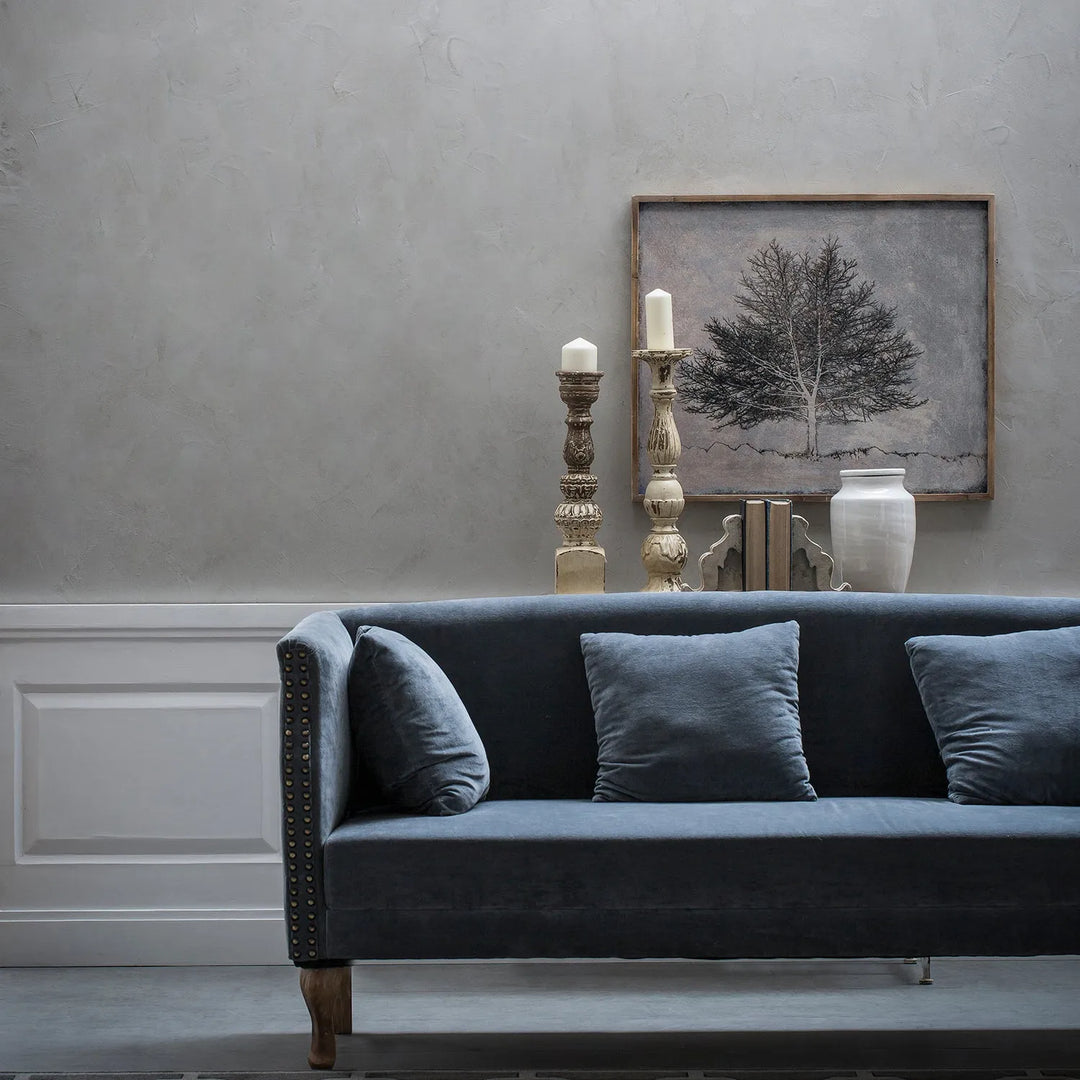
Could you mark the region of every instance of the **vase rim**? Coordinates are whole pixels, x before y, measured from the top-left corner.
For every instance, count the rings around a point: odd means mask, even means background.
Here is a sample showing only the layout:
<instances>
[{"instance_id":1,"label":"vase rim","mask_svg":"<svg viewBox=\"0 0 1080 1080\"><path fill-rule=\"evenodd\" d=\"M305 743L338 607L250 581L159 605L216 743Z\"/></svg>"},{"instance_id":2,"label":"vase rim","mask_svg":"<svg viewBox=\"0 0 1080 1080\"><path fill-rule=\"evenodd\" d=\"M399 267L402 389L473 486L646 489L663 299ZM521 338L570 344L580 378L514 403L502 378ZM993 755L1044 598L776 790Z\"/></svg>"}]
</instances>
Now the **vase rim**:
<instances>
[{"instance_id":1,"label":"vase rim","mask_svg":"<svg viewBox=\"0 0 1080 1080\"><path fill-rule=\"evenodd\" d=\"M871 469L854 469L840 470L840 478L853 477L894 476L902 476L907 471L903 468L873 468Z\"/></svg>"}]
</instances>

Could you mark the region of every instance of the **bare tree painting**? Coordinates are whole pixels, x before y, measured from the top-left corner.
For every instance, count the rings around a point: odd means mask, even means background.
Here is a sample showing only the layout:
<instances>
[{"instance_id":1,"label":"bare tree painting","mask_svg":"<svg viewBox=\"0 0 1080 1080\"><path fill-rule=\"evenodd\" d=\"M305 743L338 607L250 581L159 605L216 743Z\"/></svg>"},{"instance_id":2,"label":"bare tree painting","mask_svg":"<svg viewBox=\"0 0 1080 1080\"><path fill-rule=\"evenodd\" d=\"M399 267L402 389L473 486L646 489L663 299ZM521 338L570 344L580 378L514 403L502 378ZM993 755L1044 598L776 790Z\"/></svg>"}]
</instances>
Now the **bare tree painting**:
<instances>
[{"instance_id":1,"label":"bare tree painting","mask_svg":"<svg viewBox=\"0 0 1080 1080\"><path fill-rule=\"evenodd\" d=\"M993 195L813 195L641 196L632 199L632 316L638 348L645 342L644 297L656 287L673 294L674 345L692 351L676 368L674 410L682 447L678 475L687 499L716 501L777 495L824 502L838 489L841 469L904 467L906 487L921 499L967 499L993 496L994 244ZM639 364L633 369L633 492L641 499L650 474L647 445L653 405Z\"/></svg>"},{"instance_id":2,"label":"bare tree painting","mask_svg":"<svg viewBox=\"0 0 1080 1080\"><path fill-rule=\"evenodd\" d=\"M766 422L795 419L806 426L806 457L818 458L820 423L851 424L894 409L915 409L927 403L912 393L912 365L922 352L897 325L896 310L874 301L875 283L858 276L856 259L845 257L836 237L828 237L815 256L811 251L791 252L774 240L749 258L735 302L742 309L734 319L712 318L704 326L713 346L698 349L681 367L679 389L686 411L707 416L718 429L733 425L745 430Z\"/></svg>"}]
</instances>

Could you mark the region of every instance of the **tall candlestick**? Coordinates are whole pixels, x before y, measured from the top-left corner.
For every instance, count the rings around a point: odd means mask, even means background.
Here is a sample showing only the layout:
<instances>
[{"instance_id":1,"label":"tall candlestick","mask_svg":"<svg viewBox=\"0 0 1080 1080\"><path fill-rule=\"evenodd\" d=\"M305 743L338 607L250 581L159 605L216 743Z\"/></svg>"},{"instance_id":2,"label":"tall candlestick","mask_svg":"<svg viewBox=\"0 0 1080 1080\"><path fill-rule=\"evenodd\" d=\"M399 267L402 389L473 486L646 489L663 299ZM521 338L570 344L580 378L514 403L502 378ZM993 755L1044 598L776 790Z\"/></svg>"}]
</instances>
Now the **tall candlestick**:
<instances>
[{"instance_id":1,"label":"tall candlestick","mask_svg":"<svg viewBox=\"0 0 1080 1080\"><path fill-rule=\"evenodd\" d=\"M594 500L599 481L592 471L594 448L590 430L592 425L591 406L598 398L600 381L603 373L598 371L561 370L557 373L560 397L567 407L566 432L563 455L568 470L559 482L563 500L555 510L555 521L563 536L563 544L556 551L556 593L603 593L605 588L606 555L603 548L597 544L596 535L604 516ZM590 346L595 362L595 348Z\"/></svg>"},{"instance_id":2,"label":"tall candlestick","mask_svg":"<svg viewBox=\"0 0 1080 1080\"><path fill-rule=\"evenodd\" d=\"M656 592L682 591L681 573L689 556L687 546L677 527L677 520L685 505L683 490L677 476L677 466L682 449L671 406L677 394L673 378L677 364L691 354L692 349L674 350L641 350L633 352L634 360L644 360L650 367L652 378L650 394L654 407L654 415L645 450L653 473L644 493L643 506L652 521L652 527L642 544L641 556L649 578L643 591Z\"/></svg>"},{"instance_id":3,"label":"tall candlestick","mask_svg":"<svg viewBox=\"0 0 1080 1080\"><path fill-rule=\"evenodd\" d=\"M654 351L668 351L674 349L672 299L670 294L657 288L645 296L646 349Z\"/></svg>"},{"instance_id":4,"label":"tall candlestick","mask_svg":"<svg viewBox=\"0 0 1080 1080\"><path fill-rule=\"evenodd\" d=\"M596 346L582 337L579 337L563 346L561 357L561 371L577 371L594 372L598 370L598 354Z\"/></svg>"}]
</instances>

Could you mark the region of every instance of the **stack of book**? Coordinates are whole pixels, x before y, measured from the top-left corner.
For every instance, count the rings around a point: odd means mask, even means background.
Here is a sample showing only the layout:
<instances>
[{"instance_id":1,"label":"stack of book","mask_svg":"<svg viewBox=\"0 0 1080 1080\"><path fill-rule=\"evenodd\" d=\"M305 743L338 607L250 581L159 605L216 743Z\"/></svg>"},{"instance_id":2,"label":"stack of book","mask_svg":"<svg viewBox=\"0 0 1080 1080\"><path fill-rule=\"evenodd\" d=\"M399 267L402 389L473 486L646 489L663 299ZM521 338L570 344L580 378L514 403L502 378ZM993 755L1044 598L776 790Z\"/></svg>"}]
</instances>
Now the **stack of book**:
<instances>
[{"instance_id":1,"label":"stack of book","mask_svg":"<svg viewBox=\"0 0 1080 1080\"><path fill-rule=\"evenodd\" d=\"M742 503L743 521L742 539L743 547L743 591L764 590L789 590L791 586L792 530L792 504L790 500L749 499Z\"/></svg>"}]
</instances>

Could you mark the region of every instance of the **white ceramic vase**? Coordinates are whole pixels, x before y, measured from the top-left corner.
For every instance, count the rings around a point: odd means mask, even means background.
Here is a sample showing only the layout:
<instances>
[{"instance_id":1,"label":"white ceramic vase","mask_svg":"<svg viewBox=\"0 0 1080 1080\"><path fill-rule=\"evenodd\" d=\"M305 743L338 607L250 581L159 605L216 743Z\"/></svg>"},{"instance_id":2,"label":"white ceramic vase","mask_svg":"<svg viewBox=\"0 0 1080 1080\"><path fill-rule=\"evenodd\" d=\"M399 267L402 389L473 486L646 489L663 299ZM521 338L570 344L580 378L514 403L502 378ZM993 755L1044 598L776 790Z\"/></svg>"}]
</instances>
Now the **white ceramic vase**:
<instances>
[{"instance_id":1,"label":"white ceramic vase","mask_svg":"<svg viewBox=\"0 0 1080 1080\"><path fill-rule=\"evenodd\" d=\"M830 500L830 524L833 553L842 581L848 582L854 591L905 592L912 560L916 528L914 496L904 488L904 468L840 470L841 488Z\"/></svg>"}]
</instances>

